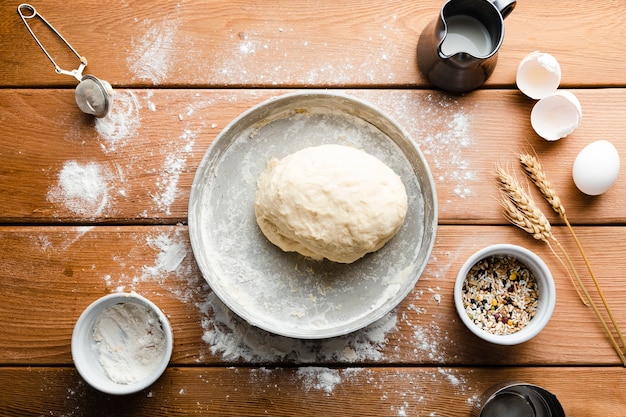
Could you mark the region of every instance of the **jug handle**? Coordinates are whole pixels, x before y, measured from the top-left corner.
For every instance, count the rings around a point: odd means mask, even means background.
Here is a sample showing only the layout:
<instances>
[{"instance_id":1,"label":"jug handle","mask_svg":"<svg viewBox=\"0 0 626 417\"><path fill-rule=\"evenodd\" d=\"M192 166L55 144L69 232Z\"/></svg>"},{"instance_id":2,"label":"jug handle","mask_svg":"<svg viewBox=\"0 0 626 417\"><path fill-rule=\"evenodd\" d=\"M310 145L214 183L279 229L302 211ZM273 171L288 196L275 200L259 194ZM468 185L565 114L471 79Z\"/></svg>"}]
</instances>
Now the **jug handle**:
<instances>
[{"instance_id":1,"label":"jug handle","mask_svg":"<svg viewBox=\"0 0 626 417\"><path fill-rule=\"evenodd\" d=\"M501 14L503 19L505 18L512 12L516 5L516 0L491 0L493 4L497 7Z\"/></svg>"}]
</instances>

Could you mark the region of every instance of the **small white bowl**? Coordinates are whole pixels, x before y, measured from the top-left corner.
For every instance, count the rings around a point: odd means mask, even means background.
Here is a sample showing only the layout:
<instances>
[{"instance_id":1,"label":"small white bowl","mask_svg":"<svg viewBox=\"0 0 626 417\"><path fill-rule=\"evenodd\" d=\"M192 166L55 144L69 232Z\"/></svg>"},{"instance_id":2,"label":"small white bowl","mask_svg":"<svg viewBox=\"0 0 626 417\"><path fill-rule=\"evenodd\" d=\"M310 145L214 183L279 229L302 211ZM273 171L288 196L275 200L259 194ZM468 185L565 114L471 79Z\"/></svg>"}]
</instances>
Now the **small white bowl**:
<instances>
[{"instance_id":1,"label":"small white bowl","mask_svg":"<svg viewBox=\"0 0 626 417\"><path fill-rule=\"evenodd\" d=\"M568 91L559 91L541 99L534 105L531 114L531 125L538 135L549 141L554 141L565 137L570 134L579 126L582 116L582 107L577 97L572 93Z\"/></svg>"},{"instance_id":2,"label":"small white bowl","mask_svg":"<svg viewBox=\"0 0 626 417\"><path fill-rule=\"evenodd\" d=\"M172 354L173 344L173 336L170 324L164 313L153 303L147 299L134 293L116 293L105 296L95 301L86 308L76 322L72 336L71 347L73 360L79 374L93 387L105 393L120 395L137 392L149 386L159 378L166 369ZM130 378L126 381L116 381L109 376L105 367L118 357L112 359L108 352L103 352L105 343L95 341L95 327L101 315L106 311L110 312L117 305L124 305L136 312L146 313L146 322L150 329L155 329L157 333L149 333L143 328L136 328L139 333L147 332L143 338L128 337L118 328L110 329L111 333L106 333L105 338L119 338L134 344L131 350L138 346L142 349L146 347L144 341L153 342L156 334L160 337L162 332L162 350L155 354L153 349L149 357L155 361L140 366L147 366L137 375L141 374L140 378ZM120 368L122 373L130 372L133 367L132 361L129 365L120 363ZM118 346L113 355L119 354L118 350L126 351L127 346ZM134 326L134 321L130 320L125 323L130 326ZM152 349L151 344L145 349Z\"/></svg>"},{"instance_id":3,"label":"small white bowl","mask_svg":"<svg viewBox=\"0 0 626 417\"><path fill-rule=\"evenodd\" d=\"M529 250L520 246L509 244L497 244L483 248L472 255L463 265L458 273L454 289L454 299L457 312L461 320L472 333L484 340L499 345L513 345L525 342L536 336L544 328L551 318L556 302L556 291L554 282L551 272L541 258ZM538 303L535 316L523 327L516 332L502 335L490 333L482 329L471 320L465 310L463 299L463 285L470 270L475 264L484 259L494 256L508 256L513 257L526 266L533 275L537 283L538 295Z\"/></svg>"},{"instance_id":4,"label":"small white bowl","mask_svg":"<svg viewBox=\"0 0 626 417\"><path fill-rule=\"evenodd\" d=\"M538 100L548 96L556 92L560 84L561 78L561 71L559 63L552 55L538 51L534 51L523 58L518 67L516 77L516 83L521 92L533 99Z\"/></svg>"}]
</instances>

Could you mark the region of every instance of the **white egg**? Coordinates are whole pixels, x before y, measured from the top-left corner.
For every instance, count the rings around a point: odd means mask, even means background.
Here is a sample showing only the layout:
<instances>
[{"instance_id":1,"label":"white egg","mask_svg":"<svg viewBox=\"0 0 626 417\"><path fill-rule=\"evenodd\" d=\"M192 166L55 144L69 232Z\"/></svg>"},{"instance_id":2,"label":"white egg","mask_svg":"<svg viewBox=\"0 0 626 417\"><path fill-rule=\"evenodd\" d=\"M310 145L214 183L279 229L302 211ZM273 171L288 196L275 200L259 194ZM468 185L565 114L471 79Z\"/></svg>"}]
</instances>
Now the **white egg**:
<instances>
[{"instance_id":1,"label":"white egg","mask_svg":"<svg viewBox=\"0 0 626 417\"><path fill-rule=\"evenodd\" d=\"M574 182L578 189L585 194L595 196L603 193L610 189L617 179L620 169L620 159L617 150L611 142L604 140L598 140L588 145L579 153L574 162L572 172Z\"/></svg>"}]
</instances>

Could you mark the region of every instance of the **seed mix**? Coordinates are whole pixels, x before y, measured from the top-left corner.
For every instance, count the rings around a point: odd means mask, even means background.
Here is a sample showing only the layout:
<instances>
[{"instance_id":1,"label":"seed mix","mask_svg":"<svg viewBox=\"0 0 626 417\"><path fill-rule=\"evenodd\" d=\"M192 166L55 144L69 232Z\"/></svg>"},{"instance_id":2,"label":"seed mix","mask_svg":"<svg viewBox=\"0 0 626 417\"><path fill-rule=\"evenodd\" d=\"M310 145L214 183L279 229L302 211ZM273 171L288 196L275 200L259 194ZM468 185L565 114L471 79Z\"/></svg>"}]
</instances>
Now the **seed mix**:
<instances>
[{"instance_id":1,"label":"seed mix","mask_svg":"<svg viewBox=\"0 0 626 417\"><path fill-rule=\"evenodd\" d=\"M526 326L535 315L537 310L539 293L536 279L528 268L516 258L506 255L494 255L481 260L474 265L467 273L462 290L464 308L469 318L481 329L492 334L505 335L514 333Z\"/></svg>"}]
</instances>

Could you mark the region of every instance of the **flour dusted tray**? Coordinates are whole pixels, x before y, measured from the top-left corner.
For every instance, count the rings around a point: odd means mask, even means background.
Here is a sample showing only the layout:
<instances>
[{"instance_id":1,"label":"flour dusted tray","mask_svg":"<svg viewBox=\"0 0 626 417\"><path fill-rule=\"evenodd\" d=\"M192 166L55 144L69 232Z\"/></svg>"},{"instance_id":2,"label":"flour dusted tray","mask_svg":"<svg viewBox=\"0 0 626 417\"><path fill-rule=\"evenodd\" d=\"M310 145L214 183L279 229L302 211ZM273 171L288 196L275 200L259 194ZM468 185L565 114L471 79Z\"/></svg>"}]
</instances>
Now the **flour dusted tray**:
<instances>
[{"instance_id":1,"label":"flour dusted tray","mask_svg":"<svg viewBox=\"0 0 626 417\"><path fill-rule=\"evenodd\" d=\"M233 311L252 325L283 336L307 339L319 339L343 335L364 327L383 317L408 295L425 268L434 244L437 222L436 194L430 170L422 154L404 130L388 117L367 103L345 95L322 92L299 92L273 98L246 111L229 124L218 136L206 152L196 172L189 200L189 229L192 248L199 268L214 292ZM335 142L360 148L380 159L400 175L407 190L409 207L406 220L398 234L381 249L351 264L339 264L328 261L313 261L295 253L286 253L268 241L257 226L253 208L257 178L271 158L281 158L302 148Z\"/></svg>"}]
</instances>

